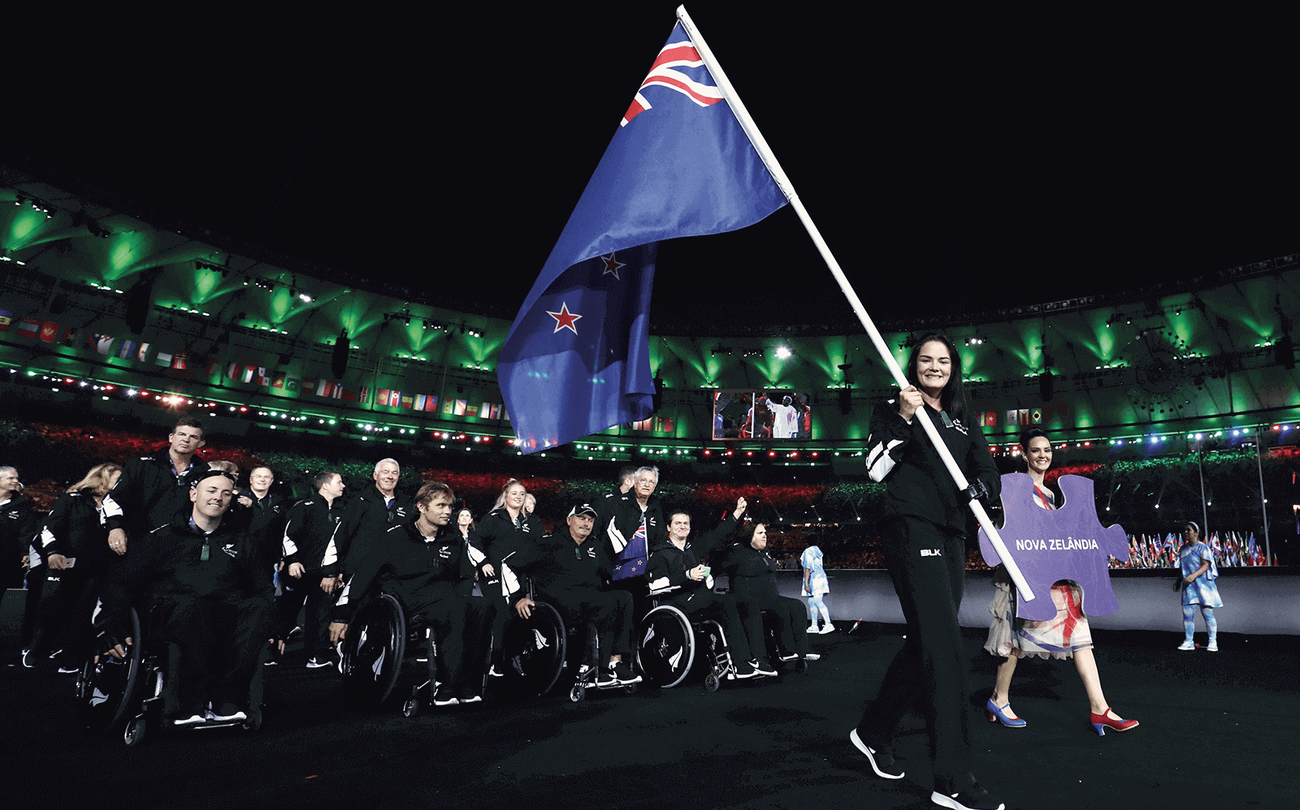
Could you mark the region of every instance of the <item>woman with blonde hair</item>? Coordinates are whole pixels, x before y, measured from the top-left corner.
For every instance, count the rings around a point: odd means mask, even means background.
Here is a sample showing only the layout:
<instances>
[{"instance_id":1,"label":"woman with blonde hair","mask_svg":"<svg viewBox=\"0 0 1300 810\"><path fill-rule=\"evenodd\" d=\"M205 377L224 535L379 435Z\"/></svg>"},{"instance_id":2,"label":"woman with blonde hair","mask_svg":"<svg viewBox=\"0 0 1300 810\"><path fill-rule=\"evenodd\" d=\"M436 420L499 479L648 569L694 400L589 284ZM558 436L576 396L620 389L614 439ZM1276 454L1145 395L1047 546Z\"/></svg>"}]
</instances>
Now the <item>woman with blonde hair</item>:
<instances>
[{"instance_id":1,"label":"woman with blonde hair","mask_svg":"<svg viewBox=\"0 0 1300 810\"><path fill-rule=\"evenodd\" d=\"M88 653L91 629L90 622L100 580L112 556L101 514L103 499L120 477L122 468L113 462L94 466L80 481L73 484L56 500L33 544L41 561L47 566L46 581L36 613L36 625L31 647L24 656L24 663L29 666L47 656L55 658L61 672L76 672Z\"/></svg>"}]
</instances>

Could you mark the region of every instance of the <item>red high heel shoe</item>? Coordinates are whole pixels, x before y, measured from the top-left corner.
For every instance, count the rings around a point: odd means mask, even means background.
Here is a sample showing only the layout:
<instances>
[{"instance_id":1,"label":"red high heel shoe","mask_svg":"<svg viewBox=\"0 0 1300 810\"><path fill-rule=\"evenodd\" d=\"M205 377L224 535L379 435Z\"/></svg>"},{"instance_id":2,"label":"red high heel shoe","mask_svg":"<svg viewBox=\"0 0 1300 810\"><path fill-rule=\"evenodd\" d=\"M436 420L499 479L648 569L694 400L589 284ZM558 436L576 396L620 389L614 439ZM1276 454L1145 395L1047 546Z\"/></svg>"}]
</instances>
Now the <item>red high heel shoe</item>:
<instances>
[{"instance_id":1,"label":"red high heel shoe","mask_svg":"<svg viewBox=\"0 0 1300 810\"><path fill-rule=\"evenodd\" d=\"M1126 731L1138 726L1139 722L1135 720L1113 719L1109 716L1113 711L1108 707L1103 713L1090 713L1090 723L1100 736L1104 736L1105 729L1109 728L1116 731Z\"/></svg>"}]
</instances>

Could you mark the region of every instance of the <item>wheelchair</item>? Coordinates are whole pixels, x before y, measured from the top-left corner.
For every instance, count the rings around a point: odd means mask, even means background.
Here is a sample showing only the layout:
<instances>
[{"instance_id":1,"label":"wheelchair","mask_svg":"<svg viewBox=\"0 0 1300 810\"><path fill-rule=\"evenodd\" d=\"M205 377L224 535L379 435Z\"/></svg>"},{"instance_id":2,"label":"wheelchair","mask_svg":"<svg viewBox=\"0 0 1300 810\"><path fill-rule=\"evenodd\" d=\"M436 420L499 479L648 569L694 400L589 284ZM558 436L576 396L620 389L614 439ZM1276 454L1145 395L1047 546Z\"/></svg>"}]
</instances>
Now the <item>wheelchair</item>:
<instances>
[{"instance_id":1,"label":"wheelchair","mask_svg":"<svg viewBox=\"0 0 1300 810\"><path fill-rule=\"evenodd\" d=\"M735 668L723 628L716 619L705 618L692 622L680 608L653 600L655 604L642 619L638 627L636 648L637 663L647 682L661 688L672 688L682 683L692 671L698 657L702 667L707 669L704 680L705 691L716 692L724 679L734 675Z\"/></svg>"},{"instance_id":2,"label":"wheelchair","mask_svg":"<svg viewBox=\"0 0 1300 810\"><path fill-rule=\"evenodd\" d=\"M578 703L585 700L588 690L622 689L627 695L636 692L636 684L597 684L597 668L582 669L584 660L601 661L597 632L590 622L582 626L567 627L559 610L553 605L537 599L532 581L528 580L525 592L534 603L530 618L524 619L512 610L506 625L502 642L505 688L515 695L527 697L543 697L569 672L568 696L571 702Z\"/></svg>"},{"instance_id":3,"label":"wheelchair","mask_svg":"<svg viewBox=\"0 0 1300 810\"><path fill-rule=\"evenodd\" d=\"M548 603L536 601L528 619L522 618L511 609L511 615L505 626L501 647L502 651L504 689L515 695L525 697L542 697L553 688L568 665L568 632L557 609Z\"/></svg>"},{"instance_id":4,"label":"wheelchair","mask_svg":"<svg viewBox=\"0 0 1300 810\"><path fill-rule=\"evenodd\" d=\"M107 655L89 656L78 675L76 686L76 712L83 729L96 734L108 733L123 723L123 740L127 746L135 746L144 741L152 728L163 728L164 685L177 677L176 665L180 653L173 644L150 644L138 611L133 607L130 612L132 644L127 647L127 656L120 660ZM240 727L249 731L260 729L263 717L261 661L251 684L247 719L223 721L211 720L191 727L197 729Z\"/></svg>"},{"instance_id":5,"label":"wheelchair","mask_svg":"<svg viewBox=\"0 0 1300 810\"><path fill-rule=\"evenodd\" d=\"M431 704L435 685L425 664L437 656L437 645L430 626L419 617L408 621L406 609L396 597L381 592L359 608L349 624L347 635L341 644L341 664L344 703L351 707L364 710L378 710L388 705L393 698L405 670L415 669L422 673L406 694L401 707L402 713L409 718L417 716L425 704ZM417 657L422 668L405 666L409 657Z\"/></svg>"}]
</instances>

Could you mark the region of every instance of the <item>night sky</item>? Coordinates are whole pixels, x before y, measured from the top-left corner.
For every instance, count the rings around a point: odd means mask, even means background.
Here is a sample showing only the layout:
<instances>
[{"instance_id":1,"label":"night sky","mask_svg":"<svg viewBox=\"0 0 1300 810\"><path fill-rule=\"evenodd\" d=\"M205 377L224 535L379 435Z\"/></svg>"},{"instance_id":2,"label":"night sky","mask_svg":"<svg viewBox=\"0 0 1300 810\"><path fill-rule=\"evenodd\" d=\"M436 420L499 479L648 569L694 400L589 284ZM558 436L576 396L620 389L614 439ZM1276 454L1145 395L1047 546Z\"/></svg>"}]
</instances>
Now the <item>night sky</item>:
<instances>
[{"instance_id":1,"label":"night sky","mask_svg":"<svg viewBox=\"0 0 1300 810\"><path fill-rule=\"evenodd\" d=\"M687 6L870 311L897 318L1046 301L1207 274L1299 250L1294 47L1281 20L1085 14L1091 9L845 11L847 4L699 2ZM364 17L365 7L348 7L348 17L177 19L159 33L140 20L87 21L31 39L9 62L8 122L0 127L0 157L51 165L157 211L355 276L390 279L453 300L491 303L511 313L522 301L675 18L671 2L578 5ZM745 232L666 243L661 249L654 305L655 321L803 323L848 321L852 315L793 212L787 208Z\"/></svg>"}]
</instances>

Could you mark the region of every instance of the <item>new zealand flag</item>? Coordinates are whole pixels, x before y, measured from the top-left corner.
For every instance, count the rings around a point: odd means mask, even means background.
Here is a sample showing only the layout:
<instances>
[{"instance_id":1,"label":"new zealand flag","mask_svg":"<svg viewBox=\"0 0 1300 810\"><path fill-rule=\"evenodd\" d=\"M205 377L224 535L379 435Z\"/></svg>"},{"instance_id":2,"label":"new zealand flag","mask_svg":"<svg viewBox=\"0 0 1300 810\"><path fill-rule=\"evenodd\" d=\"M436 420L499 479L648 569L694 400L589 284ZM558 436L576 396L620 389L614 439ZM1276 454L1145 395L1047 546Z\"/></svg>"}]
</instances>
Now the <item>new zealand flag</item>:
<instances>
[{"instance_id":1,"label":"new zealand flag","mask_svg":"<svg viewBox=\"0 0 1300 810\"><path fill-rule=\"evenodd\" d=\"M623 423L646 419L652 412L653 378L649 360L648 320L658 240L726 232L754 224L787 203L744 132L680 23L655 61L514 322L499 358L498 379L521 451L535 453Z\"/></svg>"}]
</instances>

